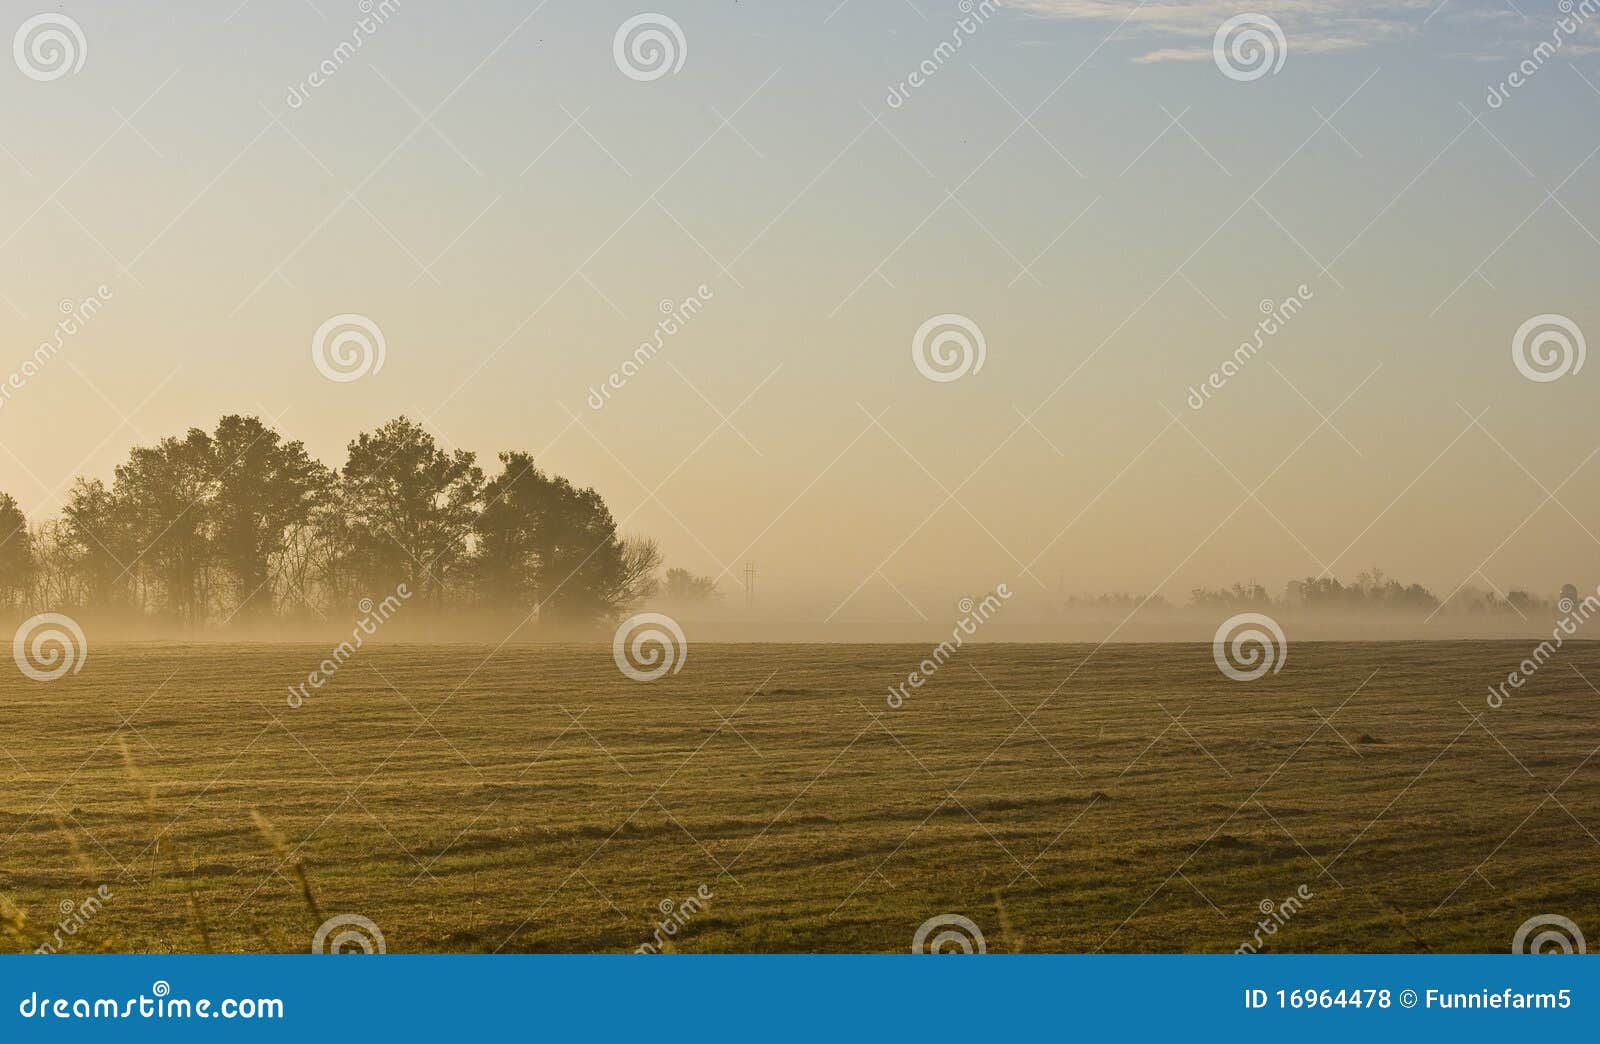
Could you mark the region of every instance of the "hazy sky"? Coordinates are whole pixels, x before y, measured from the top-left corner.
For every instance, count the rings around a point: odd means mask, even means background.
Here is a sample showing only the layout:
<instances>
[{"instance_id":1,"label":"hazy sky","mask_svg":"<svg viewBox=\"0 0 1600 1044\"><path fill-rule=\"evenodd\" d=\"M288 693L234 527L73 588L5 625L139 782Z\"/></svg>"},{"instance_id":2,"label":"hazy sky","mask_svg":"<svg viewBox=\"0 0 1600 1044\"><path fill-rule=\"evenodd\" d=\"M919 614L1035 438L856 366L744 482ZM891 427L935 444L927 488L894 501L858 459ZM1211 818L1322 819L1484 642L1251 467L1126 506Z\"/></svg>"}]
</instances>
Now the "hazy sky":
<instances>
[{"instance_id":1,"label":"hazy sky","mask_svg":"<svg viewBox=\"0 0 1600 1044\"><path fill-rule=\"evenodd\" d=\"M336 467L352 434L406 411L454 447L532 450L546 468L599 488L627 529L659 537L670 563L713 574L755 563L763 595L862 620L946 614L950 596L994 588L1185 592L1252 576L1276 590L1290 577L1379 566L1447 593L1462 583L1551 587L1600 579L1600 429L1594 406L1600 363L1538 382L1514 365L1513 337L1528 318L1553 313L1600 337L1594 278L1600 253L1600 13L1573 10L1583 25L1491 105L1488 95L1553 35L1555 3L1146 3L1028 0L963 17L955 4L909 0L400 3L346 56L361 11L343 0L6 3L7 34L44 11L82 28L81 68L52 79L6 64L0 113L0 379L53 337L60 305L108 289L111 300L0 406L0 482L35 517L53 512L73 473L108 477L129 446L240 411L262 413ZM312 337L330 316L368 316L385 337L383 367L351 381L328 380L312 361ZM918 327L945 313L966 317L983 333L983 366L954 380L928 380L912 360ZM613 50L619 26L644 12L667 16L683 35L663 76L626 75ZM1246 12L1273 18L1286 42L1263 68L1226 74L1212 50L1219 25ZM587 400L657 328L661 303L705 287L703 308L597 410ZM1301 285L1304 306L1197 410L1187 399Z\"/></svg>"}]
</instances>

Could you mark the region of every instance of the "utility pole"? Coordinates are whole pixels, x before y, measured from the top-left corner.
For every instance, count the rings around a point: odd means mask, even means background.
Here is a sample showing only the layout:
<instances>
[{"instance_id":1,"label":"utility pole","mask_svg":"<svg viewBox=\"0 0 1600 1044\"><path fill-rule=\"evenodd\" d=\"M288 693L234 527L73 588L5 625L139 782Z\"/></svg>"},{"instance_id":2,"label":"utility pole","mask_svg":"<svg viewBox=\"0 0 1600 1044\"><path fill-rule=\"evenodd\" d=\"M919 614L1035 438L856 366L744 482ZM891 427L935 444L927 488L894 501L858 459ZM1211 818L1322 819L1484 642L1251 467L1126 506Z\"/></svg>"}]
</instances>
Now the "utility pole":
<instances>
[{"instance_id":1,"label":"utility pole","mask_svg":"<svg viewBox=\"0 0 1600 1044\"><path fill-rule=\"evenodd\" d=\"M756 572L753 564L747 564L744 568L744 583L747 609L754 607L755 589L754 585Z\"/></svg>"}]
</instances>

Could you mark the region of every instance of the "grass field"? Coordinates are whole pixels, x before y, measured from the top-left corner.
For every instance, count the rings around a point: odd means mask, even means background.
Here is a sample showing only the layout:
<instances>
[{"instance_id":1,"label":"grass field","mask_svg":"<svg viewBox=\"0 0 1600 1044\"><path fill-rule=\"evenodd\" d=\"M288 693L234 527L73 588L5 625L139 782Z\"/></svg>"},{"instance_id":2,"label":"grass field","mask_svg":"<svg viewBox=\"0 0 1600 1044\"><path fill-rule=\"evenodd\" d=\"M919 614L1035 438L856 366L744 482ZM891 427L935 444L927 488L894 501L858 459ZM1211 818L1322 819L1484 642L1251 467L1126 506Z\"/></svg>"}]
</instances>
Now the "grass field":
<instances>
[{"instance_id":1,"label":"grass field","mask_svg":"<svg viewBox=\"0 0 1600 1044\"><path fill-rule=\"evenodd\" d=\"M0 671L0 894L11 903L9 947L30 951L51 937L64 908L105 887L110 898L59 947L62 951L306 950L323 917L356 912L379 925L390 951L630 951L652 939L665 902L679 903L703 886L714 896L675 933L678 951L904 951L928 917L959 912L983 930L989 951L1232 951L1253 938L1265 903L1310 893L1261 948L1280 951L1501 951L1529 916L1557 912L1600 934L1600 693L1600 645L1572 642L1497 711L1485 706L1486 691L1530 652L1530 642L1294 644L1282 673L1244 684L1222 677L1207 645L1111 646L1064 646L970 645L895 711L884 697L929 652L925 646L693 646L682 673L648 684L623 678L606 647L369 646L296 710L285 697L328 652L326 646L99 645L81 673L45 684Z\"/></svg>"}]
</instances>

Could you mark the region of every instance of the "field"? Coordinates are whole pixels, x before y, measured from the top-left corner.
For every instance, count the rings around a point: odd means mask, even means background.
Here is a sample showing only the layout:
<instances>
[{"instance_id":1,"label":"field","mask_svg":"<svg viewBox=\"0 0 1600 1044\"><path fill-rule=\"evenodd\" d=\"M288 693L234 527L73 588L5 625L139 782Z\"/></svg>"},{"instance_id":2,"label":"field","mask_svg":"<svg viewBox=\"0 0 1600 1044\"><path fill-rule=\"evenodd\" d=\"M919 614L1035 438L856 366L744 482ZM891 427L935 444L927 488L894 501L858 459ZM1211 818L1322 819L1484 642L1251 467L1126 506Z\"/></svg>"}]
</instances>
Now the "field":
<instances>
[{"instance_id":1,"label":"field","mask_svg":"<svg viewBox=\"0 0 1600 1044\"><path fill-rule=\"evenodd\" d=\"M692 646L683 672L646 684L622 677L607 646L369 646L296 709L285 698L328 653L326 645L97 645L80 673L45 684L0 671L0 879L11 949L34 950L98 887L106 897L57 947L63 951L305 951L323 918L358 913L379 926L389 951L634 951L672 918L677 951L906 951L923 921L950 912L972 919L992 951L1233 951L1245 943L1276 951L1505 951L1522 921L1553 912L1600 933L1600 692L1600 645L1571 642L1497 710L1484 697L1530 651L1532 642L1294 644L1282 673L1243 684L1223 677L1206 646L969 645L896 710L884 698L928 652L927 646Z\"/></svg>"}]
</instances>

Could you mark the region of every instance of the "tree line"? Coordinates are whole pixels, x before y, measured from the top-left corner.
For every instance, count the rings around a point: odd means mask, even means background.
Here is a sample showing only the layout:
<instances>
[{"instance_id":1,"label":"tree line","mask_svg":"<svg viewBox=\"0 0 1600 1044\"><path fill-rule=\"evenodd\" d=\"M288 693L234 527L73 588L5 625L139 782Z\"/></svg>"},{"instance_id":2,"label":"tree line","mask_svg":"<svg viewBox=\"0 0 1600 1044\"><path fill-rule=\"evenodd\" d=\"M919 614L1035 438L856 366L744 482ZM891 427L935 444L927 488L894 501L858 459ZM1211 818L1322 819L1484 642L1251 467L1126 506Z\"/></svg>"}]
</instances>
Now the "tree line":
<instances>
[{"instance_id":1,"label":"tree line","mask_svg":"<svg viewBox=\"0 0 1600 1044\"><path fill-rule=\"evenodd\" d=\"M1309 577L1288 582L1281 596L1275 597L1258 582L1235 583L1225 588L1193 588L1186 606L1204 610L1297 609L1312 611L1378 612L1433 611L1443 609L1457 615L1489 615L1512 614L1521 616L1556 611L1579 600L1575 585L1565 584L1557 598L1545 598L1518 588L1504 593L1462 586L1447 602L1419 583L1402 584L1375 567L1359 573L1353 582L1347 584L1334 577ZM1147 606L1158 609L1175 608L1165 597L1114 593L1110 594L1067 596L1064 608L1131 609Z\"/></svg>"},{"instance_id":2,"label":"tree line","mask_svg":"<svg viewBox=\"0 0 1600 1044\"><path fill-rule=\"evenodd\" d=\"M1196 588L1191 594L1191 604L1197 607L1229 609L1278 607L1316 611L1379 612L1411 611L1434 612L1447 604L1423 585L1416 583L1403 584L1374 567L1358 574L1354 582L1347 584L1329 575L1289 581L1282 596L1275 600L1264 587L1252 581L1246 584L1235 583L1228 589ZM1473 615L1526 614L1549 611L1559 605L1558 600L1544 598L1517 588L1505 593L1462 587L1447 602L1452 613ZM1563 588L1562 598L1577 589L1569 584Z\"/></svg>"},{"instance_id":3,"label":"tree line","mask_svg":"<svg viewBox=\"0 0 1600 1044\"><path fill-rule=\"evenodd\" d=\"M422 426L402 415L351 440L343 468L328 468L256 416L227 415L210 432L198 428L132 450L111 481L76 478L57 517L30 525L12 497L0 493L0 602L6 607L132 615L185 627L326 618L365 597L381 598L404 583L411 605L439 611L470 608L535 617L540 623L578 629L596 626L659 590L660 551L653 540L623 536L601 494L540 470L529 452L498 453L498 472L488 477L471 451L442 449ZM668 572L672 590L707 593L715 583L678 569Z\"/></svg>"}]
</instances>

